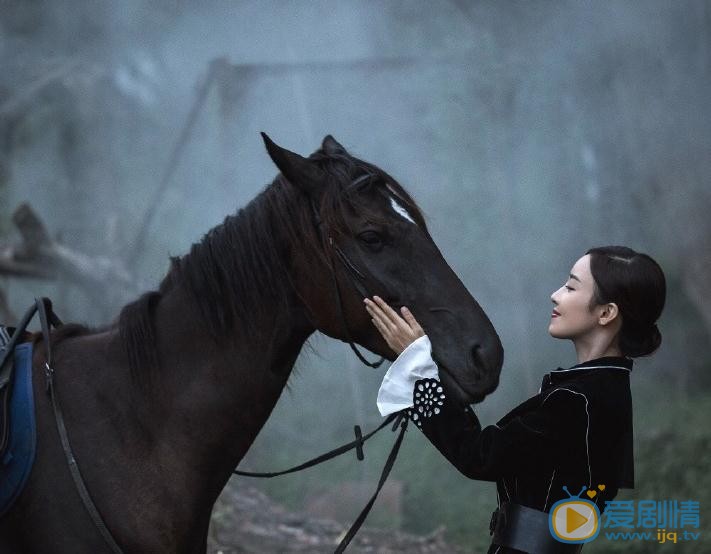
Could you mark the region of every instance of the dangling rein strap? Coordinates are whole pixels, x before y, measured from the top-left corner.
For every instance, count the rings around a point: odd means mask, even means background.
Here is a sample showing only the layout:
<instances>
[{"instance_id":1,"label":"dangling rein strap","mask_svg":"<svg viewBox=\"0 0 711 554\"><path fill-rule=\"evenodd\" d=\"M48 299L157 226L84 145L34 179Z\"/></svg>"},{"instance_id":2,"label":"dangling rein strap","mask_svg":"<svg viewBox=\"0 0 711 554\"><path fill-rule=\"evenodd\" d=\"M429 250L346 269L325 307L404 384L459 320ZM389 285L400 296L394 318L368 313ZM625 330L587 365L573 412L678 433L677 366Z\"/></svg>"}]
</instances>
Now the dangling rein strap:
<instances>
[{"instance_id":1,"label":"dangling rein strap","mask_svg":"<svg viewBox=\"0 0 711 554\"><path fill-rule=\"evenodd\" d=\"M299 471L319 464L355 448L359 460L363 459L362 444L394 420L393 431L400 427L400 432L386 461L376 489L373 495L350 528L334 552L336 554L342 553L354 537L369 513L393 466L400 448L409 419L404 416L404 412L398 412L390 415L375 429L362 437L359 425L355 427L356 439L333 450L301 464L283 471L263 473L249 472L234 470L233 474L250 477L270 478Z\"/></svg>"},{"instance_id":2,"label":"dangling rein strap","mask_svg":"<svg viewBox=\"0 0 711 554\"><path fill-rule=\"evenodd\" d=\"M46 390L50 396L52 402L57 428L62 446L73 481L84 506L97 529L112 552L116 554L123 554L122 550L115 541L112 536L90 496L80 472L77 463L70 445L59 401L54 390L54 370L51 363L50 332L49 322L56 326L61 325L61 321L57 317L52 310L50 300L46 298L36 299L36 305L31 309L30 318L34 314L34 310L39 311L42 334L46 351L45 375L46 381Z\"/></svg>"},{"instance_id":3,"label":"dangling rein strap","mask_svg":"<svg viewBox=\"0 0 711 554\"><path fill-rule=\"evenodd\" d=\"M387 459L376 489L370 500L363 509L343 539L334 552L334 554L341 554L351 541L365 520L386 480L393 466L398 453L409 421L407 417L403 417L400 426L400 432Z\"/></svg>"}]
</instances>

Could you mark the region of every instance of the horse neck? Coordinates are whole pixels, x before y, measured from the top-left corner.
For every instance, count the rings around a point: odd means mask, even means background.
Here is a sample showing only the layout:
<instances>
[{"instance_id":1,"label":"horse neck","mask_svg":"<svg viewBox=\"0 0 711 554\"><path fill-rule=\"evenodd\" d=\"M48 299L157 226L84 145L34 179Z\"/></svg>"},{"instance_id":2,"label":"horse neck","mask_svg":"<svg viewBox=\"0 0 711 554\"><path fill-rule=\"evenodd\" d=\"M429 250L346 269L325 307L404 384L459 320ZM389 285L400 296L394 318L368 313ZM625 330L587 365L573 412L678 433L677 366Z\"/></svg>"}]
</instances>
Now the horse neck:
<instances>
[{"instance_id":1,"label":"horse neck","mask_svg":"<svg viewBox=\"0 0 711 554\"><path fill-rule=\"evenodd\" d=\"M158 348L162 368L152 390L163 399L154 404L157 408L153 413L160 423L158 427L159 440L168 446L164 451L170 456L180 456L193 472L197 466L202 474L211 477L214 497L218 494L234 468L242 458L269 416L281 393L304 342L314 330L300 311L298 302L294 297L292 308L276 306L273 313L251 323L259 336L270 337L264 344L256 344L237 339L231 343L218 344L199 323L200 319L184 292L179 287L165 294L157 308L156 321Z\"/></svg>"}]
</instances>

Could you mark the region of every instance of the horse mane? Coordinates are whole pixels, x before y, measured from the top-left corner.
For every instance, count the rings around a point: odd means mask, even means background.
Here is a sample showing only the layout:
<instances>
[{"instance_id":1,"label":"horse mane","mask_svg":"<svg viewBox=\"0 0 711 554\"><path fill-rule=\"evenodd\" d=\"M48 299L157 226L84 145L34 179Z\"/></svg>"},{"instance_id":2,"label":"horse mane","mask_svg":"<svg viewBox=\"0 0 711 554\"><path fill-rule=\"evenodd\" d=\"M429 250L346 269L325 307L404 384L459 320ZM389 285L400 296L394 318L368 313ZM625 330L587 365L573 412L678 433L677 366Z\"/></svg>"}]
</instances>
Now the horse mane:
<instances>
[{"instance_id":1,"label":"horse mane","mask_svg":"<svg viewBox=\"0 0 711 554\"><path fill-rule=\"evenodd\" d=\"M171 258L171 267L157 290L148 292L122 309L118 322L120 339L128 358L132 377L139 382L150 382L151 374L161 368L157 348L154 313L163 295L176 287L182 287L196 307L202 324L218 344L241 337L247 340L264 340L250 323L272 311L274 306L286 307L295 290L286 262L291 252L309 256L327 268L328 260L313 222L313 216L305 194L280 174L244 207L207 232L184 256ZM355 195L341 194L354 178L366 172L380 178L375 180L384 190L386 181L421 228L427 232L424 216L410 195L392 178L375 166L347 155L328 155L320 150L310 156L328 174L330 182L321 198L320 215L334 237L347 232L345 213L348 208L362 214L367 208ZM376 214L372 214L372 221L380 219Z\"/></svg>"}]
</instances>

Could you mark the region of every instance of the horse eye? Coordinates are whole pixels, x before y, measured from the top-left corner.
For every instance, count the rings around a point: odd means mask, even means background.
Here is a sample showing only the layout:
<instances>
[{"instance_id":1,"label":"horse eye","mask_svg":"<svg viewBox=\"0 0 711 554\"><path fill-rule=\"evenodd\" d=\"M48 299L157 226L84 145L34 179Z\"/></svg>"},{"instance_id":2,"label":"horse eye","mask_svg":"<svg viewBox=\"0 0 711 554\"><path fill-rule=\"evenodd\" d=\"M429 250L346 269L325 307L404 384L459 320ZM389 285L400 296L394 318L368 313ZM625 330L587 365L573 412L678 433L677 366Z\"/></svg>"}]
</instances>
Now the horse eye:
<instances>
[{"instance_id":1,"label":"horse eye","mask_svg":"<svg viewBox=\"0 0 711 554\"><path fill-rule=\"evenodd\" d=\"M376 246L382 244L382 238L380 234L374 231L366 231L359 234L358 237L360 240L370 246Z\"/></svg>"}]
</instances>

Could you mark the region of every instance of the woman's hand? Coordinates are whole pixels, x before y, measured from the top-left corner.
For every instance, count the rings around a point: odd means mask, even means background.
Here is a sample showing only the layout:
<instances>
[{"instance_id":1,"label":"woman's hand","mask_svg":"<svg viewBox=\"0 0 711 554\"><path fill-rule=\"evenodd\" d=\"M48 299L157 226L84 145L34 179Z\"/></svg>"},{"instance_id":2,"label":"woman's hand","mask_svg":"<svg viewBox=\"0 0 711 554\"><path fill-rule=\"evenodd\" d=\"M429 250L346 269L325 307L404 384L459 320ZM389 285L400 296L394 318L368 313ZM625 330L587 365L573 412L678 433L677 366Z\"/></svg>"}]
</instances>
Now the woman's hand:
<instances>
[{"instance_id":1,"label":"woman's hand","mask_svg":"<svg viewBox=\"0 0 711 554\"><path fill-rule=\"evenodd\" d=\"M424 331L407 307L401 307L402 317L383 300L377 296L373 296L374 301L367 298L363 299L367 310L372 317L372 321L392 350L398 355L408 346L418 338L425 335Z\"/></svg>"}]
</instances>

